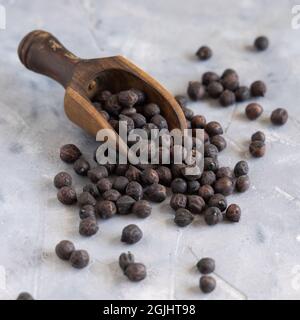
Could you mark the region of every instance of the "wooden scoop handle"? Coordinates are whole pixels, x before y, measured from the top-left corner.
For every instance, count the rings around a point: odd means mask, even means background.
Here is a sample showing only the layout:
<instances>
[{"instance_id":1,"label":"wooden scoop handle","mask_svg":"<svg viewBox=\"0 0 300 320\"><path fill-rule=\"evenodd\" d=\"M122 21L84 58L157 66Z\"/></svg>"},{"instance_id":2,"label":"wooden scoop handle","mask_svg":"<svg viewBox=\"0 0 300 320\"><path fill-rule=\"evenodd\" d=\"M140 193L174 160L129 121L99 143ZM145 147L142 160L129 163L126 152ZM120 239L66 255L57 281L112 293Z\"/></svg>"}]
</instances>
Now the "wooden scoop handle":
<instances>
[{"instance_id":1,"label":"wooden scoop handle","mask_svg":"<svg viewBox=\"0 0 300 320\"><path fill-rule=\"evenodd\" d=\"M72 78L76 64L82 60L66 49L52 34L41 30L37 30L31 32L23 38L18 49L18 54L21 61L25 66L27 68L33 71L47 76L55 80L66 88L70 82Z\"/></svg>"}]
</instances>

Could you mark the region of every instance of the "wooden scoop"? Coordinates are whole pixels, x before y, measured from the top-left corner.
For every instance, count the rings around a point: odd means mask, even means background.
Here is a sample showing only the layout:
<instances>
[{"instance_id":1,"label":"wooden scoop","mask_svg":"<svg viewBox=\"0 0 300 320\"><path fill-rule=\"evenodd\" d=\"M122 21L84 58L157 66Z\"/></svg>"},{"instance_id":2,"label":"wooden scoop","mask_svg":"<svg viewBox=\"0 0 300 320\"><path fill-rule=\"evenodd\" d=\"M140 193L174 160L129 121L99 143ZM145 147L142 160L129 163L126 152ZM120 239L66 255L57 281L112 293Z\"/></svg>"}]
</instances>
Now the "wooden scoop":
<instances>
[{"instance_id":1,"label":"wooden scoop","mask_svg":"<svg viewBox=\"0 0 300 320\"><path fill-rule=\"evenodd\" d=\"M96 93L103 90L109 90L114 93L132 88L136 88L144 92L147 96L149 101L160 105L162 115L166 118L170 129L178 128L182 130L187 126L185 117L181 108L171 94L161 85L155 80L124 57L120 56L87 60L80 59L66 49L54 36L47 32L39 30L28 33L21 42L18 49L18 54L21 61L27 68L33 71L47 76L57 81L66 89L64 103L65 112L70 120L87 132L96 137L98 131L102 129L111 129L112 134L109 138L114 139L119 147L119 151L127 149L127 145L119 139L117 134L103 116L96 109L91 102Z\"/></svg>"}]
</instances>

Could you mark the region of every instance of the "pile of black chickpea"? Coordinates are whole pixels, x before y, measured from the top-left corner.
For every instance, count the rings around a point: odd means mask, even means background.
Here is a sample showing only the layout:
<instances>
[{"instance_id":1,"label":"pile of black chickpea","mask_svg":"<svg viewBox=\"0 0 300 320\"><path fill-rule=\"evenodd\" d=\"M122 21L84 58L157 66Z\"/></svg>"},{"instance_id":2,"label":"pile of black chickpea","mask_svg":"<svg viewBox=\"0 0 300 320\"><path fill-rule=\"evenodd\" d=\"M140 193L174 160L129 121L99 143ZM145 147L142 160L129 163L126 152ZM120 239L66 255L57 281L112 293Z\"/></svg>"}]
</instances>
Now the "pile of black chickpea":
<instances>
[{"instance_id":1,"label":"pile of black chickpea","mask_svg":"<svg viewBox=\"0 0 300 320\"><path fill-rule=\"evenodd\" d=\"M218 99L223 107L255 97L264 96L267 89L263 81L255 81L250 87L240 86L238 74L233 69L228 69L220 76L213 72L203 74L201 82L193 81L189 83L186 96L181 94L175 97L183 111L190 129L204 129L204 172L199 175L190 176L185 173L186 164L172 164L172 147L170 151L171 164L145 165L104 164L89 163L83 155L78 147L73 144L64 145L60 151L60 158L65 162L73 165L75 173L81 176L87 176L91 182L84 186L78 195L72 185L72 176L66 172L60 172L54 179L54 185L58 189L57 200L66 205L72 205L78 202L80 219L79 232L82 236L91 237L99 231L98 219L110 219L116 216L133 214L142 219L150 217L152 209L151 202L161 203L167 199L168 190L172 191L170 206L174 211L174 223L180 227L186 227L192 223L196 215L201 215L209 227L226 220L235 223L239 222L241 217L241 208L236 204L229 204L226 197L235 192L242 193L250 188L249 167L246 161L241 160L232 168L220 165L218 159L218 154L224 150L227 145L221 124L215 121L207 122L205 115L194 115L193 111L187 107L188 100L201 100L206 97ZM144 93L134 88L113 94L107 90L98 93L93 102L95 107L118 133L120 120L126 123L128 132L136 128L144 129L150 134L151 129L168 130L168 123L161 114L159 106L149 101ZM73 244L68 241L61 241L56 248L56 253L62 260L69 260L74 267L82 268L88 265L89 257L85 250L76 250ZM121 254L118 264L130 281L142 281L146 276L146 268L144 264L135 262L134 256L130 252ZM249 151L252 156L258 158L264 156L266 149L264 132L258 131L252 135ZM141 241L144 232L136 225L126 226L120 236L121 241L131 245ZM288 116L286 109L278 108L271 114L271 122L276 125L282 125L287 122ZM250 103L247 107L245 113L250 120L255 120L263 113L263 109L259 103ZM215 289L215 279L205 275L200 282L200 287L205 294ZM204 60L212 57L212 51L207 47L202 47L196 52L199 59ZM255 40L256 50L265 50L269 44L266 38ZM208 258L197 265L200 269L206 263L211 265L213 260ZM161 150L157 149L159 160ZM214 272L214 261L212 271L202 273Z\"/></svg>"},{"instance_id":2,"label":"pile of black chickpea","mask_svg":"<svg viewBox=\"0 0 300 320\"><path fill-rule=\"evenodd\" d=\"M81 194L77 194L72 184L72 176L66 172L61 172L54 177L54 186L59 189L57 195L59 201L66 205L72 205L78 202L80 219L79 232L82 236L90 237L96 234L99 229L97 218L104 219L110 219L116 216L132 214L144 219L150 216L152 209L151 202L160 203L167 199L167 189L172 191L170 206L175 211L174 220L175 224L180 227L185 227L192 223L195 215L202 215L209 226L215 225L225 219L236 223L240 220L241 210L239 206L235 204L227 205L226 197L234 192L245 192L250 186L248 174L249 169L246 161L240 161L233 170L228 167L220 167L218 160L218 154L226 148L226 141L222 135L223 131L222 127L217 121L207 122L203 115L194 115L192 110L187 109L185 103L177 98L193 129L205 129L204 162L204 170L202 174L196 175L187 175L185 171L187 164L172 164L172 146L170 150L171 164L146 165L114 164L100 165L96 163L91 164L85 158L78 147L73 144L64 145L60 151L60 158L65 162L73 165L74 172L81 176L87 176L90 180L90 184L83 186ZM102 113L114 128L118 130L119 121L125 121L129 132L135 128L142 128L150 132L151 129L168 130L168 123L160 113L160 108L156 104L147 102L145 95L137 89L133 89L114 94L108 91L101 92L96 96L94 104L98 111ZM56 253L62 260L70 260L72 266L76 268L83 268L87 266L89 260L88 253L83 250L76 250L73 244L68 241L61 241L56 248ZM124 253L120 257L120 266L126 276L132 281L142 281L146 276L146 266L140 263L135 263L133 255ZM143 236L142 230L134 224L126 226L120 236L121 241L131 245L140 241Z\"/></svg>"}]
</instances>

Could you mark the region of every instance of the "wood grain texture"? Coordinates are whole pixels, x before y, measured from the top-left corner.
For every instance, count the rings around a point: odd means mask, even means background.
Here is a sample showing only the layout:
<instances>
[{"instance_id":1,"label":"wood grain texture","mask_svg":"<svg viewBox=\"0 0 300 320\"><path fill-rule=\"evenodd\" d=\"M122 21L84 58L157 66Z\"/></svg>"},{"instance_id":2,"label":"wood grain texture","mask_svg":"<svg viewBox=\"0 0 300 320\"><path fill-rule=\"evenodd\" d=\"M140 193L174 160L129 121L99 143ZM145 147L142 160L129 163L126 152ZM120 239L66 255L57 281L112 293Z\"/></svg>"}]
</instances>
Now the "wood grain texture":
<instances>
[{"instance_id":1,"label":"wood grain texture","mask_svg":"<svg viewBox=\"0 0 300 320\"><path fill-rule=\"evenodd\" d=\"M47 76L55 80L61 84L66 88L72 80L73 73L76 65L81 59L80 59L66 49L54 36L47 32L40 30L35 30L26 35L21 42L18 48L18 54L21 61L27 68L33 71Z\"/></svg>"},{"instance_id":2,"label":"wood grain texture","mask_svg":"<svg viewBox=\"0 0 300 320\"><path fill-rule=\"evenodd\" d=\"M65 98L65 111L70 120L90 134L96 136L97 132L102 129L113 129L110 125L94 107L91 100L97 91L108 89L115 93L124 90L135 88L139 89L146 93L149 101L156 103L160 106L162 115L167 119L170 129L178 128L183 130L187 127L186 120L181 108L173 97L165 88L149 75L124 57L120 56L87 60L80 59L70 52L52 35L46 31L36 30L24 37L19 46L18 52L21 62L29 69L33 71L47 76L55 80L65 87L66 91Z\"/></svg>"}]
</instances>

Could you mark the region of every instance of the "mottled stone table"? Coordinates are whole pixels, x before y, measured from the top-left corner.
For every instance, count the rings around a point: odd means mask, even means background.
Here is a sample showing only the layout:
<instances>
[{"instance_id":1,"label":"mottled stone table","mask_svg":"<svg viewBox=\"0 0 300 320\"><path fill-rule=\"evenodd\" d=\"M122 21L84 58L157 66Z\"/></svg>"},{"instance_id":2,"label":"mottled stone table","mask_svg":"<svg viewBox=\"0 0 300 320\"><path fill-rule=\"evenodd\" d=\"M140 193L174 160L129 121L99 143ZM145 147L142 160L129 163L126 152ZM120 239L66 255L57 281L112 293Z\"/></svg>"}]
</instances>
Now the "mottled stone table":
<instances>
[{"instance_id":1,"label":"mottled stone table","mask_svg":"<svg viewBox=\"0 0 300 320\"><path fill-rule=\"evenodd\" d=\"M24 1L9 0L0 2L5 5L7 13L7 30L0 30L0 144L1 148L0 185L0 299L13 299L21 291L29 291L38 299L295 299L300 298L300 202L300 175L299 171L300 151L300 59L300 30L292 30L291 23L293 1L235 1L209 0L165 1L81 0ZM223 223L211 228L206 226L200 218L188 229L179 229L174 226L168 202L154 206L151 218L141 221L131 216L100 223L100 232L90 240L78 235L78 209L64 207L57 202L52 178L60 170L73 170L58 159L58 148L65 143L77 143L85 154L90 154L96 145L94 141L68 121L63 111L63 89L52 81L23 69L16 55L17 45L25 33L38 28L49 30L79 56L90 58L120 54L125 55L160 81L174 94L184 92L189 80L198 80L203 72L209 70L220 72L228 67L238 70L243 83L247 85L260 78L268 83L268 94L261 102L265 110L260 120L253 122L246 121L244 114L245 103L224 109L211 102L192 103L190 107L196 112L203 114L210 120L219 120L227 130L225 135L229 145L220 158L222 164L232 166L240 159L248 159L251 169L252 188L247 194L231 196L230 201L239 203L243 210L242 221L238 224ZM66 263L58 260L53 251L57 242L65 238L74 241L77 247L87 249L90 253L92 262L86 270L76 271ZM137 284L129 283L120 272L117 261L119 254L129 249L147 266L149 275L146 280ZM199 275L194 266L199 257L213 256L217 263L217 290L207 297L201 294L198 287ZM267 134L267 153L264 159L252 160L247 151L250 135L259 128ZM145 238L138 244L129 248L118 241L122 228L128 223L136 223L144 230ZM269 124L270 111L279 106L286 107L291 115L288 124L281 128L275 128ZM252 40L259 34L266 34L271 40L270 49L262 54L251 51ZM214 57L206 62L198 62L194 57L195 50L204 43L214 48ZM74 176L77 188L81 188L82 180Z\"/></svg>"}]
</instances>

